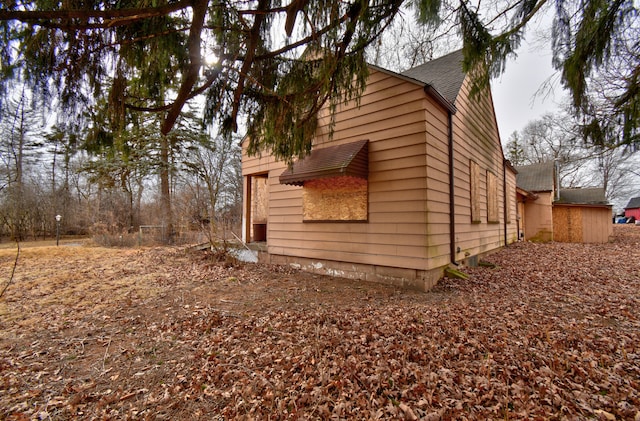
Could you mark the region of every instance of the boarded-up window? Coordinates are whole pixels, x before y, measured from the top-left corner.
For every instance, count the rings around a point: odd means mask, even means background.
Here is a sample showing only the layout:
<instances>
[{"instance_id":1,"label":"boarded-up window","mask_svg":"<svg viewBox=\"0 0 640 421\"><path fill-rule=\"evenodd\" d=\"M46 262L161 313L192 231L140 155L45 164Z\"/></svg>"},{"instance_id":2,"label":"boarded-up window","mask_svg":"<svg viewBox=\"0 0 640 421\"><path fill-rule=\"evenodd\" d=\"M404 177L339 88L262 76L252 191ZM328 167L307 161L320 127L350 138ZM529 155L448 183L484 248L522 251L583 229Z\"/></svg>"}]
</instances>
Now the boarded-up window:
<instances>
[{"instance_id":1,"label":"boarded-up window","mask_svg":"<svg viewBox=\"0 0 640 421\"><path fill-rule=\"evenodd\" d=\"M498 201L498 188L497 177L491 171L487 171L486 179L487 191L487 221L493 223L499 222Z\"/></svg>"},{"instance_id":2,"label":"boarded-up window","mask_svg":"<svg viewBox=\"0 0 640 421\"><path fill-rule=\"evenodd\" d=\"M506 219L506 221L509 225L512 221L512 196L511 192L512 192L511 186L510 185L505 194Z\"/></svg>"},{"instance_id":3,"label":"boarded-up window","mask_svg":"<svg viewBox=\"0 0 640 421\"><path fill-rule=\"evenodd\" d=\"M253 223L263 223L267 221L268 209L268 180L267 176L256 176L252 177L253 181L252 204L252 211Z\"/></svg>"},{"instance_id":4,"label":"boarded-up window","mask_svg":"<svg viewBox=\"0 0 640 421\"><path fill-rule=\"evenodd\" d=\"M305 181L303 191L303 221L366 221L368 214L368 181L361 178L345 176L334 177Z\"/></svg>"},{"instance_id":5,"label":"boarded-up window","mask_svg":"<svg viewBox=\"0 0 640 421\"><path fill-rule=\"evenodd\" d=\"M470 190L471 212L471 222L476 223L481 223L480 208L480 173L479 166L475 161L470 161Z\"/></svg>"}]
</instances>

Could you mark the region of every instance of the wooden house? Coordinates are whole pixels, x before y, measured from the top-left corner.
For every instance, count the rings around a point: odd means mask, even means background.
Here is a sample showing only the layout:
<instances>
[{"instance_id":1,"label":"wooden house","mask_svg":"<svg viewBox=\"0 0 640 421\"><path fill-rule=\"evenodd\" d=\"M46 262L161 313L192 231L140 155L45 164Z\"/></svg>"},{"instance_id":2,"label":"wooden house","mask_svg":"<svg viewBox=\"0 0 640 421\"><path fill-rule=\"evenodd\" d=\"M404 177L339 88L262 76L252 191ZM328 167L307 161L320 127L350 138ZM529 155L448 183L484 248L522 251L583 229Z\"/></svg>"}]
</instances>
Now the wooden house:
<instances>
[{"instance_id":1,"label":"wooden house","mask_svg":"<svg viewBox=\"0 0 640 421\"><path fill-rule=\"evenodd\" d=\"M556 167L553 162L542 163L516 167L517 175L518 228L520 237L526 240L543 242L548 241L590 243L597 243L608 242L613 233L612 218L612 207L607 201L604 188L584 188L562 189L557 187Z\"/></svg>"},{"instance_id":2,"label":"wooden house","mask_svg":"<svg viewBox=\"0 0 640 421\"><path fill-rule=\"evenodd\" d=\"M640 197L633 197L629 202L625 208L625 212L624 214L625 218L629 219L633 217L635 221L640 221Z\"/></svg>"},{"instance_id":3,"label":"wooden house","mask_svg":"<svg viewBox=\"0 0 640 421\"><path fill-rule=\"evenodd\" d=\"M517 240L515 190L515 170L504 160L490 91L470 98L470 78L461 69L462 52L458 51L400 74L371 65L366 89L358 104L351 102L338 108L334 114L334 131L331 137L329 109L322 110L311 154L289 167L270 156L248 156L244 144L242 162L244 190L243 240L260 248L260 261L290 265L320 273L357 279L384 282L426 290L434 285L449 265L477 263L478 257Z\"/></svg>"},{"instance_id":4,"label":"wooden house","mask_svg":"<svg viewBox=\"0 0 640 421\"><path fill-rule=\"evenodd\" d=\"M517 188L518 216L518 227L519 237L523 240L544 242L553 240L553 218L552 209L553 203L556 198L556 174L554 162L542 163L515 167L517 174L516 178Z\"/></svg>"}]
</instances>

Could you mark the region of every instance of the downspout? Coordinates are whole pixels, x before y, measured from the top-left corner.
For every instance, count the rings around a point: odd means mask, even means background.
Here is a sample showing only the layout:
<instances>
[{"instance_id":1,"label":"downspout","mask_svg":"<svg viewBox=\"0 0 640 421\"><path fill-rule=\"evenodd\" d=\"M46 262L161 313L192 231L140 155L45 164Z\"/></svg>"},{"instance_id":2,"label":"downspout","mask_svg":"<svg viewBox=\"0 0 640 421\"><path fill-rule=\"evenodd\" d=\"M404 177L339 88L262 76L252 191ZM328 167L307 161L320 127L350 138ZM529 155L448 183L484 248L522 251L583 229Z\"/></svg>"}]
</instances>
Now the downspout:
<instances>
[{"instance_id":1,"label":"downspout","mask_svg":"<svg viewBox=\"0 0 640 421\"><path fill-rule=\"evenodd\" d=\"M507 205L508 207L507 196L508 191L507 186L507 162L503 158L503 214L504 236L504 246L506 247L508 244L507 226L508 212Z\"/></svg>"},{"instance_id":2,"label":"downspout","mask_svg":"<svg viewBox=\"0 0 640 421\"><path fill-rule=\"evenodd\" d=\"M450 224L450 260L452 264L457 265L456 256L456 243L455 220L455 198L454 157L453 125L452 112L448 110L448 147L449 181L449 202Z\"/></svg>"},{"instance_id":3,"label":"downspout","mask_svg":"<svg viewBox=\"0 0 640 421\"><path fill-rule=\"evenodd\" d=\"M449 199L450 229L450 260L453 265L458 265L456 258L457 250L456 243L455 220L455 202L454 198L455 194L454 175L454 147L453 124L453 114L457 112L456 107L448 101L432 86L428 84L424 87L425 92L431 96L437 102L447 110L448 122L448 149L449 183Z\"/></svg>"}]
</instances>

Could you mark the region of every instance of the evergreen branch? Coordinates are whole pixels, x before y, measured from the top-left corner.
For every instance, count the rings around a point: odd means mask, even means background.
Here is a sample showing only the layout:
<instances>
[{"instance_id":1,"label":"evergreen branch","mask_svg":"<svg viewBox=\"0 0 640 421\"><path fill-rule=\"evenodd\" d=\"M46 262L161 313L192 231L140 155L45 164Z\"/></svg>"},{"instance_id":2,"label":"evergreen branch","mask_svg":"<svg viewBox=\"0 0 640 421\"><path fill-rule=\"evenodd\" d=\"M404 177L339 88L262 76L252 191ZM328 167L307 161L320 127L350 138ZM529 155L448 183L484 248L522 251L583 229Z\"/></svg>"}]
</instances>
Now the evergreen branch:
<instances>
[{"instance_id":1,"label":"evergreen branch","mask_svg":"<svg viewBox=\"0 0 640 421\"><path fill-rule=\"evenodd\" d=\"M237 124L237 117L246 79L246 76L254 62L256 50L257 49L260 36L260 32L265 16L264 14L256 14L253 25L251 29L247 47L247 53L243 63L243 65L239 73L240 77L238 81L237 86L234 92L233 105L231 115L231 122L235 131ZM264 0L259 0L256 10L266 12L268 1Z\"/></svg>"},{"instance_id":2,"label":"evergreen branch","mask_svg":"<svg viewBox=\"0 0 640 421\"><path fill-rule=\"evenodd\" d=\"M100 23L90 23L74 24L66 23L64 24L55 22L47 19L34 20L28 21L33 24L41 27L53 29L58 29L66 31L81 31L99 29L105 29L128 25L138 20L148 18L146 17L139 18L137 17L116 19Z\"/></svg>"},{"instance_id":3,"label":"evergreen branch","mask_svg":"<svg viewBox=\"0 0 640 421\"><path fill-rule=\"evenodd\" d=\"M239 10L237 11L238 15L268 15L278 13L282 13L287 11L289 7L276 7L276 8L260 10L247 9L243 10Z\"/></svg>"},{"instance_id":4,"label":"evergreen branch","mask_svg":"<svg viewBox=\"0 0 640 421\"><path fill-rule=\"evenodd\" d=\"M321 36L325 34L339 26L347 20L348 16L345 14L339 19L334 20L328 25L318 31L313 31L312 34L293 43L287 45L277 50L272 51L268 53L255 56L254 60L262 60L272 58L292 50L298 47L306 44L317 39Z\"/></svg>"},{"instance_id":5,"label":"evergreen branch","mask_svg":"<svg viewBox=\"0 0 640 421\"><path fill-rule=\"evenodd\" d=\"M497 21L499 19L505 16L510 12L518 7L522 4L524 0L521 0L507 7L498 14L492 18L492 19L487 22L487 26L491 25Z\"/></svg>"},{"instance_id":6,"label":"evergreen branch","mask_svg":"<svg viewBox=\"0 0 640 421\"><path fill-rule=\"evenodd\" d=\"M217 70L207 76L207 79L204 84L192 90L189 94L186 100L190 100L204 92L207 89L212 86L215 81L219 75L220 72ZM168 111L175 106L175 101L168 104L162 106L154 107L150 107L138 106L131 104L126 104L125 107L126 108L133 111L144 112L163 112Z\"/></svg>"},{"instance_id":7,"label":"evergreen branch","mask_svg":"<svg viewBox=\"0 0 640 421\"><path fill-rule=\"evenodd\" d=\"M640 87L639 83L640 77L640 64L635 66L634 70L631 73L627 79L627 86L625 90L617 99L614 103L614 107L621 107L628 102L632 101L636 97L640 94Z\"/></svg>"},{"instance_id":8,"label":"evergreen branch","mask_svg":"<svg viewBox=\"0 0 640 421\"><path fill-rule=\"evenodd\" d=\"M145 41L169 35L188 31L191 27L185 27L183 28L176 28L168 30L153 33L143 36L122 40L104 45L104 47L112 47L119 46L128 45Z\"/></svg>"},{"instance_id":9,"label":"evergreen branch","mask_svg":"<svg viewBox=\"0 0 640 421\"><path fill-rule=\"evenodd\" d=\"M189 64L180 87L177 97L167 115L161 126L161 134L166 135L170 132L184 105L188 99L192 89L197 80L201 65L201 37L206 15L208 0L195 0L192 6L193 15L191 28L187 44L189 53Z\"/></svg>"},{"instance_id":10,"label":"evergreen branch","mask_svg":"<svg viewBox=\"0 0 640 421\"><path fill-rule=\"evenodd\" d=\"M35 11L13 10L4 10L0 9L0 21L17 20L23 22L46 21L72 19L78 19L88 21L92 19L107 19L115 21L119 19L138 20L147 19L152 17L163 16L187 8L191 5L191 1L185 0L181 0L176 3L157 7L103 10L88 10L84 9L68 10Z\"/></svg>"},{"instance_id":11,"label":"evergreen branch","mask_svg":"<svg viewBox=\"0 0 640 421\"><path fill-rule=\"evenodd\" d=\"M132 111L143 112L163 112L168 111L174 106L174 102L161 106L153 107L149 107L141 106L130 104L125 104L125 108Z\"/></svg>"},{"instance_id":12,"label":"evergreen branch","mask_svg":"<svg viewBox=\"0 0 640 421\"><path fill-rule=\"evenodd\" d=\"M537 14L541 7L545 5L548 0L542 0L536 4L536 5L529 13L525 15L519 23L509 30L497 36L496 38L508 38L514 35L526 26L533 17Z\"/></svg>"}]
</instances>

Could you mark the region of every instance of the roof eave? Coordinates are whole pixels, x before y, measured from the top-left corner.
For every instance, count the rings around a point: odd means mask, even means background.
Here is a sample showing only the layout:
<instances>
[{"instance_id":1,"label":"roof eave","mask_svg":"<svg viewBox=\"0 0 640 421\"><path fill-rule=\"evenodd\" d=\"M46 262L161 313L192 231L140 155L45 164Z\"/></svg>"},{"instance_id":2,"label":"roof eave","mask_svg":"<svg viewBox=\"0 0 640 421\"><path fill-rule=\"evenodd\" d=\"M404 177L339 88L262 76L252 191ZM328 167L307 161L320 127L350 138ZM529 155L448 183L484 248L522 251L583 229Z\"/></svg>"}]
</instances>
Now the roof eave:
<instances>
[{"instance_id":1,"label":"roof eave","mask_svg":"<svg viewBox=\"0 0 640 421\"><path fill-rule=\"evenodd\" d=\"M538 195L536 193L528 191L520 187L516 187L516 193L521 195L522 196L526 199L530 199L534 200L538 199Z\"/></svg>"},{"instance_id":2,"label":"roof eave","mask_svg":"<svg viewBox=\"0 0 640 421\"><path fill-rule=\"evenodd\" d=\"M415 84L423 87L424 91L428 94L440 105L452 114L454 114L457 112L457 108L445 98L431 85L410 77L392 71L375 65L369 64L368 66L373 69L413 84Z\"/></svg>"},{"instance_id":3,"label":"roof eave","mask_svg":"<svg viewBox=\"0 0 640 421\"><path fill-rule=\"evenodd\" d=\"M425 92L430 95L442 106L448 111L452 114L456 114L457 110L455 106L444 98L432 85L428 84L424 86Z\"/></svg>"},{"instance_id":4,"label":"roof eave","mask_svg":"<svg viewBox=\"0 0 640 421\"><path fill-rule=\"evenodd\" d=\"M554 207L555 206L580 207L601 208L607 208L611 209L613 205L609 204L599 203L601 204L595 203L577 203L557 202L553 202Z\"/></svg>"},{"instance_id":5,"label":"roof eave","mask_svg":"<svg viewBox=\"0 0 640 421\"><path fill-rule=\"evenodd\" d=\"M518 172L513 165L510 160L506 159L504 159L504 165L513 172L513 174L517 175L518 173Z\"/></svg>"}]
</instances>

